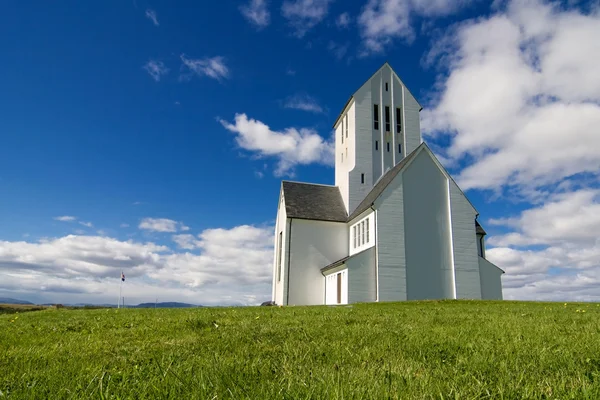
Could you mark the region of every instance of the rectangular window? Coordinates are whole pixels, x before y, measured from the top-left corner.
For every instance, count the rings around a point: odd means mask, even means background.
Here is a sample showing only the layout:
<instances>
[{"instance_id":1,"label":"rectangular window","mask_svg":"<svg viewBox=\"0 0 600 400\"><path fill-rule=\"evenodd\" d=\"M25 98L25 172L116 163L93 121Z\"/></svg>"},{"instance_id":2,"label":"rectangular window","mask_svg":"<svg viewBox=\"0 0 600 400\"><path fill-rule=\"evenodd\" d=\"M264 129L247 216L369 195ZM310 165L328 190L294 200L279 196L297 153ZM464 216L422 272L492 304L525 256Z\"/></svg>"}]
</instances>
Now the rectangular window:
<instances>
[{"instance_id":1,"label":"rectangular window","mask_svg":"<svg viewBox=\"0 0 600 400\"><path fill-rule=\"evenodd\" d=\"M387 149L388 153L390 150L390 144L391 143L387 142Z\"/></svg>"},{"instance_id":2,"label":"rectangular window","mask_svg":"<svg viewBox=\"0 0 600 400\"><path fill-rule=\"evenodd\" d=\"M362 245L366 244L365 243L365 223L363 220L361 223L361 237Z\"/></svg>"},{"instance_id":3,"label":"rectangular window","mask_svg":"<svg viewBox=\"0 0 600 400\"><path fill-rule=\"evenodd\" d=\"M342 118L341 125L341 142L343 145L344 141L344 121Z\"/></svg>"},{"instance_id":4,"label":"rectangular window","mask_svg":"<svg viewBox=\"0 0 600 400\"><path fill-rule=\"evenodd\" d=\"M346 114L345 119L345 129L346 139L348 136L348 114Z\"/></svg>"},{"instance_id":5,"label":"rectangular window","mask_svg":"<svg viewBox=\"0 0 600 400\"><path fill-rule=\"evenodd\" d=\"M375 141L375 149L377 152L378 148L378 141Z\"/></svg>"},{"instance_id":6,"label":"rectangular window","mask_svg":"<svg viewBox=\"0 0 600 400\"><path fill-rule=\"evenodd\" d=\"M379 130L379 106L376 104L374 104L373 113L374 113L373 117L374 121L374 128L375 130Z\"/></svg>"},{"instance_id":7,"label":"rectangular window","mask_svg":"<svg viewBox=\"0 0 600 400\"><path fill-rule=\"evenodd\" d=\"M361 176L361 184L364 184L364 173L362 173Z\"/></svg>"},{"instance_id":8,"label":"rectangular window","mask_svg":"<svg viewBox=\"0 0 600 400\"><path fill-rule=\"evenodd\" d=\"M399 152L401 155L401 144L399 144L398 147Z\"/></svg>"},{"instance_id":9,"label":"rectangular window","mask_svg":"<svg viewBox=\"0 0 600 400\"><path fill-rule=\"evenodd\" d=\"M341 160L342 164L344 160L344 155L345 154L341 153Z\"/></svg>"},{"instance_id":10,"label":"rectangular window","mask_svg":"<svg viewBox=\"0 0 600 400\"><path fill-rule=\"evenodd\" d=\"M357 244L357 228L355 225L353 228L353 248L356 248Z\"/></svg>"},{"instance_id":11,"label":"rectangular window","mask_svg":"<svg viewBox=\"0 0 600 400\"><path fill-rule=\"evenodd\" d=\"M282 254L282 232L279 233L278 242L278 253L277 257L278 259L277 264L278 272L277 270L278 278L278 282L281 281L281 274Z\"/></svg>"},{"instance_id":12,"label":"rectangular window","mask_svg":"<svg viewBox=\"0 0 600 400\"><path fill-rule=\"evenodd\" d=\"M369 220L367 217L366 222L366 242L369 243Z\"/></svg>"},{"instance_id":13,"label":"rectangular window","mask_svg":"<svg viewBox=\"0 0 600 400\"><path fill-rule=\"evenodd\" d=\"M396 110L396 129L397 133L401 132L402 126L401 111L400 107L397 107Z\"/></svg>"},{"instance_id":14,"label":"rectangular window","mask_svg":"<svg viewBox=\"0 0 600 400\"><path fill-rule=\"evenodd\" d=\"M385 86L385 90L387 93L388 89L388 84L386 81Z\"/></svg>"},{"instance_id":15,"label":"rectangular window","mask_svg":"<svg viewBox=\"0 0 600 400\"><path fill-rule=\"evenodd\" d=\"M386 132L389 132L390 130L390 111L389 106L385 106L385 122Z\"/></svg>"}]
</instances>

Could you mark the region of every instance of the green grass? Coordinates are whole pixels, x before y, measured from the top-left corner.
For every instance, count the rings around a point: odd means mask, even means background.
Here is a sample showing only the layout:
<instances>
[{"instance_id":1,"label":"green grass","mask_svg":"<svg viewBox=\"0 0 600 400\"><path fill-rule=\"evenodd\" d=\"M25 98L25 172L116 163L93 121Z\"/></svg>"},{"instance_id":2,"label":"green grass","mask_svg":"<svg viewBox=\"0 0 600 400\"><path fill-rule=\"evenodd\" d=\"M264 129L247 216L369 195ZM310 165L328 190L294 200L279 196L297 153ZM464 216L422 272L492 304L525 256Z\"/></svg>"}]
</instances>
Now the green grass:
<instances>
[{"instance_id":1,"label":"green grass","mask_svg":"<svg viewBox=\"0 0 600 400\"><path fill-rule=\"evenodd\" d=\"M241 308L78 310L50 309L25 313L0 315L0 398L94 398L137 399L141 398L206 399L473 399L550 399L600 399L600 304L584 304L454 301L389 303L333 307L257 307Z\"/></svg>"}]
</instances>

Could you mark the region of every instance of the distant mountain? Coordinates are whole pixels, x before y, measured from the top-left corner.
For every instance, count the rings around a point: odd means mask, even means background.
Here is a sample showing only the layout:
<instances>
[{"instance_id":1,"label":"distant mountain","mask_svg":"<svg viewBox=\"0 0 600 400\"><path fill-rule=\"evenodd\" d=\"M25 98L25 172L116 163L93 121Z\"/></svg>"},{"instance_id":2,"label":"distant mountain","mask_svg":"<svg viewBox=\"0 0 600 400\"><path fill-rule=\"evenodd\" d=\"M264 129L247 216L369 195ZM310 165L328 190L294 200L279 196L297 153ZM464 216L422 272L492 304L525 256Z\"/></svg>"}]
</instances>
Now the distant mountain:
<instances>
[{"instance_id":1,"label":"distant mountain","mask_svg":"<svg viewBox=\"0 0 600 400\"><path fill-rule=\"evenodd\" d=\"M139 308L188 308L203 307L201 306L186 303L174 302L163 302L159 303L142 303L132 307Z\"/></svg>"},{"instance_id":2,"label":"distant mountain","mask_svg":"<svg viewBox=\"0 0 600 400\"><path fill-rule=\"evenodd\" d=\"M175 302L163 302L159 303L143 303L136 305L125 304L125 308L191 308L202 307L204 306L185 303ZM73 307L96 307L117 308L116 304L103 304L81 303L77 303L71 304L67 303L63 303L62 306ZM28 302L19 302L19 300L3 298L0 298L0 304L4 303L7 304L33 304ZM52 306L58 303L46 303L41 305ZM10 302L7 300L11 300Z\"/></svg>"},{"instance_id":3,"label":"distant mountain","mask_svg":"<svg viewBox=\"0 0 600 400\"><path fill-rule=\"evenodd\" d=\"M28 305L32 305L34 304L28 301L21 300L10 298L0 297L0 304L19 304Z\"/></svg>"}]
</instances>

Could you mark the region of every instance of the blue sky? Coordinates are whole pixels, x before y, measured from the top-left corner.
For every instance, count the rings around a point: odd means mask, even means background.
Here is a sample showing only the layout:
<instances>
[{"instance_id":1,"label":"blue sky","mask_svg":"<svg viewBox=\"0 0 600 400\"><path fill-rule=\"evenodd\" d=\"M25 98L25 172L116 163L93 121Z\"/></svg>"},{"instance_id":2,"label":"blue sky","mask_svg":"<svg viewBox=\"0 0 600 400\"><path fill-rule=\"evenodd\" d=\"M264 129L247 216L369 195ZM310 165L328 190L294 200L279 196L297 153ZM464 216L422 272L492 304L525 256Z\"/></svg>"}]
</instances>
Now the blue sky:
<instances>
[{"instance_id":1,"label":"blue sky","mask_svg":"<svg viewBox=\"0 0 600 400\"><path fill-rule=\"evenodd\" d=\"M3 62L0 131L0 295L40 301L111 301L121 268L127 270L132 301L177 300L208 304L254 304L270 297L271 233L281 178L332 184L334 177L329 151L332 123L350 95L387 60L425 107L421 115L423 134L478 209L489 236L489 258L505 269L505 298L600 300L595 284L600 282L598 175L600 147L596 126L600 119L600 78L597 71L600 50L591 38L600 37L598 9L592 2L496 1L492 7L485 1L362 0L358 1L311 0L199 2L133 1L74 2L5 3L0 30ZM291 140L300 145L320 141L300 156L286 145Z\"/></svg>"}]
</instances>

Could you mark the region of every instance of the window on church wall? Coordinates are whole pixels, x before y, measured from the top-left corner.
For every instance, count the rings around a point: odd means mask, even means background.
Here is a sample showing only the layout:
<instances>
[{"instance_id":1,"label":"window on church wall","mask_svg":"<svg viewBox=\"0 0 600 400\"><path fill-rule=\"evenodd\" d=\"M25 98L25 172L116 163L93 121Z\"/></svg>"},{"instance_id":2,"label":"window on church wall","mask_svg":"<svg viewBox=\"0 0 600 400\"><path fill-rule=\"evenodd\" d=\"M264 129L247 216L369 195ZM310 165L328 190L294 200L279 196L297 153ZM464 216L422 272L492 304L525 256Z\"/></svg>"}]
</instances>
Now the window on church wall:
<instances>
[{"instance_id":1,"label":"window on church wall","mask_svg":"<svg viewBox=\"0 0 600 400\"><path fill-rule=\"evenodd\" d=\"M361 175L361 184L364 184L365 183L364 174L363 172Z\"/></svg>"},{"instance_id":2,"label":"window on church wall","mask_svg":"<svg viewBox=\"0 0 600 400\"><path fill-rule=\"evenodd\" d=\"M400 107L397 107L396 110L396 132L399 133L401 132L402 126L401 111Z\"/></svg>"},{"instance_id":3,"label":"window on church wall","mask_svg":"<svg viewBox=\"0 0 600 400\"><path fill-rule=\"evenodd\" d=\"M375 150L378 151L378 142L376 139L375 144Z\"/></svg>"},{"instance_id":4,"label":"window on church wall","mask_svg":"<svg viewBox=\"0 0 600 400\"><path fill-rule=\"evenodd\" d=\"M391 143L387 142L387 152L391 151L390 150L390 144Z\"/></svg>"},{"instance_id":5,"label":"window on church wall","mask_svg":"<svg viewBox=\"0 0 600 400\"><path fill-rule=\"evenodd\" d=\"M357 246L357 228L355 225L353 228L353 248L356 248Z\"/></svg>"},{"instance_id":6,"label":"window on church wall","mask_svg":"<svg viewBox=\"0 0 600 400\"><path fill-rule=\"evenodd\" d=\"M385 106L385 128L386 132L389 132L390 130L390 110L389 106Z\"/></svg>"},{"instance_id":7,"label":"window on church wall","mask_svg":"<svg viewBox=\"0 0 600 400\"><path fill-rule=\"evenodd\" d=\"M344 155L345 154L341 153L341 160L342 164L344 160Z\"/></svg>"},{"instance_id":8,"label":"window on church wall","mask_svg":"<svg viewBox=\"0 0 600 400\"><path fill-rule=\"evenodd\" d=\"M387 93L388 89L388 84L386 81L385 86L385 90Z\"/></svg>"},{"instance_id":9,"label":"window on church wall","mask_svg":"<svg viewBox=\"0 0 600 400\"><path fill-rule=\"evenodd\" d=\"M343 145L344 141L344 121L342 118L341 125L341 142Z\"/></svg>"},{"instance_id":10,"label":"window on church wall","mask_svg":"<svg viewBox=\"0 0 600 400\"><path fill-rule=\"evenodd\" d=\"M277 269L278 282L282 281L281 280L281 274L282 254L282 230L279 234L278 241L278 247L277 252L278 250L277 259Z\"/></svg>"},{"instance_id":11,"label":"window on church wall","mask_svg":"<svg viewBox=\"0 0 600 400\"><path fill-rule=\"evenodd\" d=\"M367 217L366 222L366 242L369 243L369 220Z\"/></svg>"},{"instance_id":12,"label":"window on church wall","mask_svg":"<svg viewBox=\"0 0 600 400\"><path fill-rule=\"evenodd\" d=\"M399 144L398 147L398 151L401 155L401 144Z\"/></svg>"},{"instance_id":13,"label":"window on church wall","mask_svg":"<svg viewBox=\"0 0 600 400\"><path fill-rule=\"evenodd\" d=\"M361 234L362 245L366 244L365 243L365 221L362 221L361 226L361 230L362 236Z\"/></svg>"},{"instance_id":14,"label":"window on church wall","mask_svg":"<svg viewBox=\"0 0 600 400\"><path fill-rule=\"evenodd\" d=\"M374 124L374 128L375 130L379 130L379 108L378 104L374 104L373 113Z\"/></svg>"},{"instance_id":15,"label":"window on church wall","mask_svg":"<svg viewBox=\"0 0 600 400\"><path fill-rule=\"evenodd\" d=\"M345 133L347 139L348 137L348 114L346 114L345 119Z\"/></svg>"}]
</instances>

